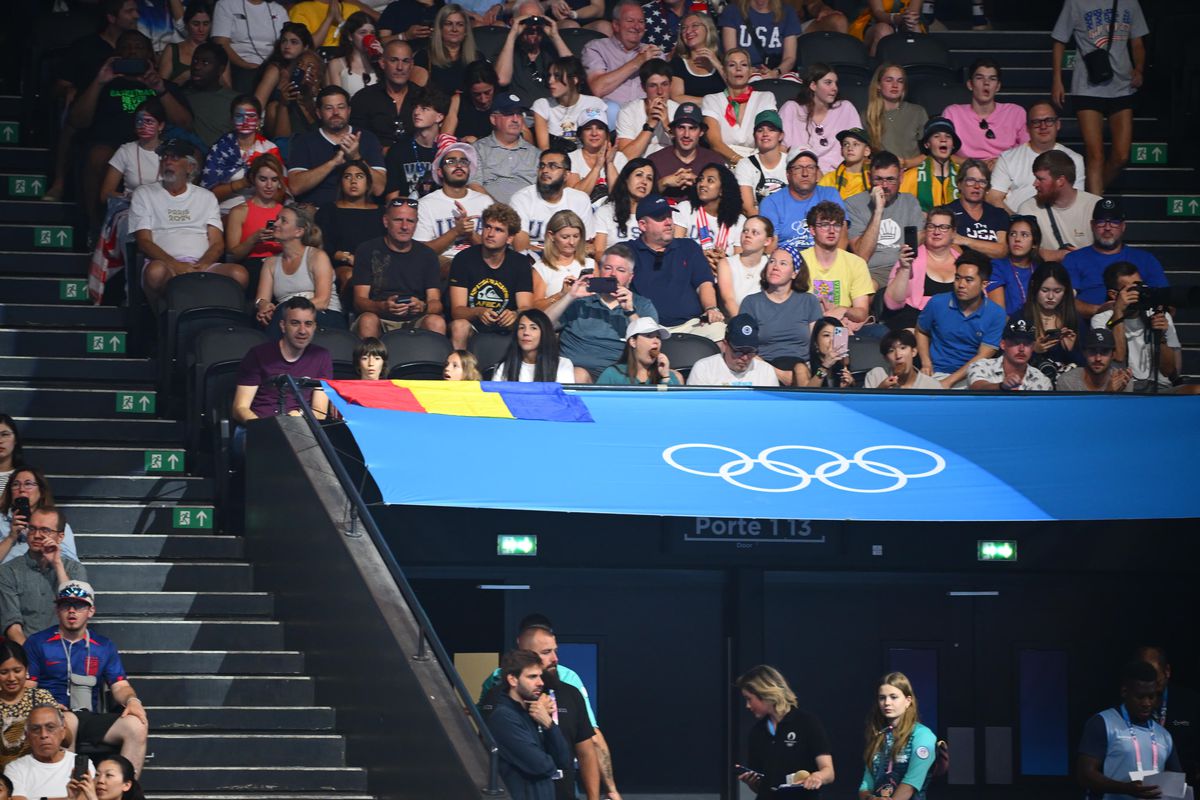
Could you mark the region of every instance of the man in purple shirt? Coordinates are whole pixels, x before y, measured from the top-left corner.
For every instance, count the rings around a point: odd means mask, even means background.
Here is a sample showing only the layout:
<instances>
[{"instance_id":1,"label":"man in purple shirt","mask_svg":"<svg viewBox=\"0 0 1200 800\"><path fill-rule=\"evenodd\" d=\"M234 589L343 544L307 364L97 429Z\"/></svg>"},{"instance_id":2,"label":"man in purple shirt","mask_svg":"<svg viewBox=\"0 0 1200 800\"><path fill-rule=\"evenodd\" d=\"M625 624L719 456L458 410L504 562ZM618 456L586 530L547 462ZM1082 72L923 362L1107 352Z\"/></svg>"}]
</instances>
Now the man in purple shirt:
<instances>
[{"instance_id":1,"label":"man in purple shirt","mask_svg":"<svg viewBox=\"0 0 1200 800\"><path fill-rule=\"evenodd\" d=\"M243 359L237 373L237 384L232 406L232 418L241 426L252 420L279 414L281 388L272 382L277 376L287 374L296 378L331 379L333 375L331 353L324 348L311 343L316 330L316 308L310 300L301 296L295 296L282 303L283 317L280 323L284 336L277 342L268 342L252 348ZM304 389L306 397L318 418L324 418L328 408L328 399L322 390ZM300 413L296 398L291 393L284 393L284 413L296 416Z\"/></svg>"},{"instance_id":2,"label":"man in purple shirt","mask_svg":"<svg viewBox=\"0 0 1200 800\"><path fill-rule=\"evenodd\" d=\"M582 60L592 94L605 100L609 106L609 124L611 129L615 129L616 116L620 106L630 101L644 98L645 94L639 79L639 69L648 60L664 57L660 46L642 43L645 26L644 10L638 0L620 0L613 10L613 36L589 42L583 49Z\"/></svg>"}]
</instances>

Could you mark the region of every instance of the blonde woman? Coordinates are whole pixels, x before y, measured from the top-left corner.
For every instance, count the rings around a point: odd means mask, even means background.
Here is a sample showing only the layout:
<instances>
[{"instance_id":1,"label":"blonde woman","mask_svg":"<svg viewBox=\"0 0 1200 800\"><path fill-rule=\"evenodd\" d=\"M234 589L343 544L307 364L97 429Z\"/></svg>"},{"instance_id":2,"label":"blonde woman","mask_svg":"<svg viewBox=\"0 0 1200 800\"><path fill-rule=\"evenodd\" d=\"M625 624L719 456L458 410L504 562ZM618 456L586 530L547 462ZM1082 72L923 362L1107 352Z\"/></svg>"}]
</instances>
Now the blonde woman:
<instances>
[{"instance_id":1,"label":"blonde woman","mask_svg":"<svg viewBox=\"0 0 1200 800\"><path fill-rule=\"evenodd\" d=\"M569 291L584 269L594 269L594 260L586 256L586 249L583 239L585 228L583 222L575 212L568 210L561 210L552 215L548 221L542 258L533 265L533 303L536 308L544 310L558 301Z\"/></svg>"},{"instance_id":2,"label":"blonde woman","mask_svg":"<svg viewBox=\"0 0 1200 800\"><path fill-rule=\"evenodd\" d=\"M776 796L776 787L787 784L808 790L805 797L817 797L819 788L834 781L835 775L829 740L821 723L815 715L798 708L796 695L780 672L767 664L752 667L735 681L748 709L757 720L748 736L748 758L738 778L753 789L759 798Z\"/></svg>"},{"instance_id":3,"label":"blonde woman","mask_svg":"<svg viewBox=\"0 0 1200 800\"><path fill-rule=\"evenodd\" d=\"M419 85L434 85L445 88L448 93L460 91L466 81L466 67L477 59L477 50L467 12L460 5L452 3L442 7L436 14L428 48L420 50L415 54L410 80Z\"/></svg>"},{"instance_id":4,"label":"blonde woman","mask_svg":"<svg viewBox=\"0 0 1200 800\"><path fill-rule=\"evenodd\" d=\"M777 109L774 95L767 91L754 91L750 83L752 69L749 51L741 47L727 51L724 61L727 87L716 93L704 96L701 106L706 125L710 147L734 166L743 158L753 154L756 150L754 130L757 115L763 111Z\"/></svg>"},{"instance_id":5,"label":"blonde woman","mask_svg":"<svg viewBox=\"0 0 1200 800\"><path fill-rule=\"evenodd\" d=\"M868 90L868 104L866 112L866 130L870 138L873 151L889 151L900 157L902 170L917 166L925 159L918 144L929 115L923 107L906 101L907 74L901 66L883 62L875 71Z\"/></svg>"},{"instance_id":6,"label":"blonde woman","mask_svg":"<svg viewBox=\"0 0 1200 800\"><path fill-rule=\"evenodd\" d=\"M878 687L875 706L868 719L865 733L866 743L864 754L865 769L858 793L860 800L888 797L898 800L925 800L924 788L929 771L936 757L936 737L930 729L919 722L918 705L911 683L903 673L893 672L882 677Z\"/></svg>"},{"instance_id":7,"label":"blonde woman","mask_svg":"<svg viewBox=\"0 0 1200 800\"><path fill-rule=\"evenodd\" d=\"M281 247L281 254L265 259L260 273L255 305L256 320L278 338L283 333L278 323L282 316L280 305L293 296L301 295L311 300L317 309L317 325L322 328L348 328L338 295L334 290L334 272L328 257L322 249L322 238L311 211L306 206L287 206L278 215L274 230L274 237Z\"/></svg>"},{"instance_id":8,"label":"blonde woman","mask_svg":"<svg viewBox=\"0 0 1200 800\"><path fill-rule=\"evenodd\" d=\"M670 63L672 75L670 93L671 99L677 102L693 102L699 105L705 95L722 92L725 87L724 67L719 55L719 40L715 23L709 14L693 12L684 16L680 22L679 35Z\"/></svg>"}]
</instances>

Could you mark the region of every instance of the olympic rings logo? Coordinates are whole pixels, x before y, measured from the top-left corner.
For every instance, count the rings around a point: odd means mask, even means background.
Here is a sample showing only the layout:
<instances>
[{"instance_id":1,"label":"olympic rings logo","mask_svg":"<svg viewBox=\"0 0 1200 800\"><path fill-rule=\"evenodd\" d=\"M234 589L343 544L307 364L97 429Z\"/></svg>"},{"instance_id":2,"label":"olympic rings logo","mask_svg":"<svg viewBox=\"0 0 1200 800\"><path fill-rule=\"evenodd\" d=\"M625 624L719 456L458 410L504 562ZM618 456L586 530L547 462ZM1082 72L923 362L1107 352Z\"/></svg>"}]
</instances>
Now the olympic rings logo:
<instances>
[{"instance_id":1,"label":"olympic rings logo","mask_svg":"<svg viewBox=\"0 0 1200 800\"><path fill-rule=\"evenodd\" d=\"M712 444L689 443L675 445L663 451L663 459L671 466L684 472L704 477L719 477L731 485L756 492L783 493L799 491L808 487L814 479L831 488L854 493L884 493L896 491L905 487L909 481L933 476L943 471L946 465L944 458L935 452L917 447L901 445L881 445L862 448L850 459L834 451L819 447L802 445L781 445L764 449L754 458L734 448ZM924 455L932 460L932 467L922 472L908 473L893 465L866 457L881 451L908 451ZM714 471L695 469L679 463L675 454L689 450L712 450L725 453L732 457ZM759 465L774 473L796 479L795 485L782 487L760 487L738 480ZM870 474L891 479L892 483L883 487L863 488L843 485L834 479L846 474L853 466ZM819 465L811 474L802 467L777 459L775 455L787 451L807 451L826 456L830 459Z\"/></svg>"}]
</instances>

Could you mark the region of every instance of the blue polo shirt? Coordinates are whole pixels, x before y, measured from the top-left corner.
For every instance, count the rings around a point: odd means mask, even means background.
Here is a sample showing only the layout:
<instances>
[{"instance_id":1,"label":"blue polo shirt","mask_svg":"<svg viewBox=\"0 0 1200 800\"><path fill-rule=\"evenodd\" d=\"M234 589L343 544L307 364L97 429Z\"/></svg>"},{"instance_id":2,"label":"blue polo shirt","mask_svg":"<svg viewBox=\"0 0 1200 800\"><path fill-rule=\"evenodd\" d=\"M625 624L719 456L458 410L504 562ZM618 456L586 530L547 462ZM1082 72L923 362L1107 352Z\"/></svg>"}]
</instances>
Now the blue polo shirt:
<instances>
[{"instance_id":1,"label":"blue polo shirt","mask_svg":"<svg viewBox=\"0 0 1200 800\"><path fill-rule=\"evenodd\" d=\"M826 200L834 202L845 210L846 206L838 190L832 187L816 186L811 196L804 200L797 200L787 187L774 192L763 200L760 206L760 214L771 220L775 229L775 235L780 243L793 242L801 249L813 246L814 242L806 221L806 215L813 206Z\"/></svg>"},{"instance_id":2,"label":"blue polo shirt","mask_svg":"<svg viewBox=\"0 0 1200 800\"><path fill-rule=\"evenodd\" d=\"M69 706L67 658L73 674L99 677L93 691L92 711L101 712L100 701L103 684L112 685L127 678L117 647L111 640L88 629L85 638L73 643L65 641L60 634L58 625L29 636L24 646L28 659L28 679L52 694L59 703Z\"/></svg>"},{"instance_id":3,"label":"blue polo shirt","mask_svg":"<svg viewBox=\"0 0 1200 800\"><path fill-rule=\"evenodd\" d=\"M932 297L919 315L917 327L931 338L930 349L934 371L942 373L953 373L977 355L980 343L999 348L1006 319L1004 311L999 305L985 297L981 306L969 314L963 315L953 292Z\"/></svg>"},{"instance_id":4,"label":"blue polo shirt","mask_svg":"<svg viewBox=\"0 0 1200 800\"><path fill-rule=\"evenodd\" d=\"M1067 254L1062 262L1070 277L1078 299L1093 305L1099 305L1108 301L1107 290L1104 283L1104 271L1110 264L1121 261L1127 261L1136 265L1144 282L1151 287L1164 287L1168 285L1164 269L1158 260L1146 250L1123 245L1120 251L1114 254L1102 254L1093 246L1078 249Z\"/></svg>"},{"instance_id":5,"label":"blue polo shirt","mask_svg":"<svg viewBox=\"0 0 1200 800\"><path fill-rule=\"evenodd\" d=\"M634 293L648 299L659 312L658 322L667 327L679 325L700 316L702 310L697 291L702 284L714 282L711 267L698 243L690 239L675 238L660 256L639 238L628 243L634 251L636 258L634 277L630 287Z\"/></svg>"}]
</instances>

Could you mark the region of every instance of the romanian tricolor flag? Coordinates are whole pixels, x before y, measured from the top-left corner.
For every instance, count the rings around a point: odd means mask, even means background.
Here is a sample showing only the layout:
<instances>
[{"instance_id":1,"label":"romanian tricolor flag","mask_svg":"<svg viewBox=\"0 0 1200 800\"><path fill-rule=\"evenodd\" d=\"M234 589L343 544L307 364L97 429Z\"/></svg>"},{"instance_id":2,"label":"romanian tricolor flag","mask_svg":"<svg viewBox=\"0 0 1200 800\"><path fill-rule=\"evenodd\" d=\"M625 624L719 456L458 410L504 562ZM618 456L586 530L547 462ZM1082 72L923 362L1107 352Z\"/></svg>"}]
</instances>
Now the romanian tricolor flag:
<instances>
[{"instance_id":1,"label":"romanian tricolor flag","mask_svg":"<svg viewBox=\"0 0 1200 800\"><path fill-rule=\"evenodd\" d=\"M371 408L443 415L564 422L594 422L587 407L579 397L567 394L558 383L543 383L436 381L404 380L380 381L332 380L325 382L327 389L336 392L345 402Z\"/></svg>"}]
</instances>

